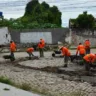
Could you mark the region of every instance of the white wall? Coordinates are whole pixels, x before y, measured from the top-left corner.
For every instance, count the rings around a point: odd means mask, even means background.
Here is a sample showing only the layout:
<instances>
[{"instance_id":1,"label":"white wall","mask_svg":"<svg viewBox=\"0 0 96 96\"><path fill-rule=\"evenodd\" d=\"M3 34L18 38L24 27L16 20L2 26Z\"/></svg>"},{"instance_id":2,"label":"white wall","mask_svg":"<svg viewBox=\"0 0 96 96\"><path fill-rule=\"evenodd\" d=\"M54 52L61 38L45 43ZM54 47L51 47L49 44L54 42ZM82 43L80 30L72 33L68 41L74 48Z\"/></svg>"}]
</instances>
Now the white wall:
<instances>
[{"instance_id":1,"label":"white wall","mask_svg":"<svg viewBox=\"0 0 96 96\"><path fill-rule=\"evenodd\" d=\"M11 39L10 33L8 32L8 28L7 27L4 27L0 28L0 45L3 45L1 44L5 45L9 43Z\"/></svg>"},{"instance_id":2,"label":"white wall","mask_svg":"<svg viewBox=\"0 0 96 96\"><path fill-rule=\"evenodd\" d=\"M42 38L44 39L46 43L51 44L52 44L52 36L51 32L25 32L27 33L22 32L21 34L20 32L20 42L23 43L37 43L41 40L39 39Z\"/></svg>"}]
</instances>

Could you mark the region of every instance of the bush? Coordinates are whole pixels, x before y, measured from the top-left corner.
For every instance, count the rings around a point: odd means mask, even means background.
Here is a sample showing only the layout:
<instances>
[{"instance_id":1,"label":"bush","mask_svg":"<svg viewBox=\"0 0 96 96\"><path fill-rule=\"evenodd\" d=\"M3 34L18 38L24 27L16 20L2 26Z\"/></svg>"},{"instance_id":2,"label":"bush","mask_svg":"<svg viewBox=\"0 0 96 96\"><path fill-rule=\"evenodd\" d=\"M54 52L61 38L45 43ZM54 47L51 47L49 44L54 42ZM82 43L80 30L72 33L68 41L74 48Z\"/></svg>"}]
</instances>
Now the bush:
<instances>
[{"instance_id":1,"label":"bush","mask_svg":"<svg viewBox=\"0 0 96 96\"><path fill-rule=\"evenodd\" d=\"M9 79L2 76L0 78L0 82L6 84L13 85L13 82Z\"/></svg>"}]
</instances>

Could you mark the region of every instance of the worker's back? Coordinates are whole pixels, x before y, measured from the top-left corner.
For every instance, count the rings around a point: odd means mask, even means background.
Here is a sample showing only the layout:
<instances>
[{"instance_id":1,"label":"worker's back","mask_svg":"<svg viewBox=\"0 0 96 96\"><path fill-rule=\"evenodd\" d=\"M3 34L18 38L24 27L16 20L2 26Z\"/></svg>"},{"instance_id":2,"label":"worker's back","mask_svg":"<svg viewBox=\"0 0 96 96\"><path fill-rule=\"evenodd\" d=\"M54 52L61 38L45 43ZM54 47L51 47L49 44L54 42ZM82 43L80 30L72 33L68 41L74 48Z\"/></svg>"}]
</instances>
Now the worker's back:
<instances>
[{"instance_id":1,"label":"worker's back","mask_svg":"<svg viewBox=\"0 0 96 96\"><path fill-rule=\"evenodd\" d=\"M86 61L91 63L92 61L93 63L96 58L96 55L92 53L91 53L86 55L82 58L85 60L86 60Z\"/></svg>"},{"instance_id":2,"label":"worker's back","mask_svg":"<svg viewBox=\"0 0 96 96\"><path fill-rule=\"evenodd\" d=\"M40 43L41 42L43 47L45 47L45 40L44 39L40 39Z\"/></svg>"},{"instance_id":3,"label":"worker's back","mask_svg":"<svg viewBox=\"0 0 96 96\"><path fill-rule=\"evenodd\" d=\"M61 50L63 55L70 56L71 54L68 48L66 47L62 47L62 49Z\"/></svg>"},{"instance_id":4,"label":"worker's back","mask_svg":"<svg viewBox=\"0 0 96 96\"><path fill-rule=\"evenodd\" d=\"M85 46L85 48L89 48L90 46L90 41L88 40L86 40L84 44Z\"/></svg>"},{"instance_id":5,"label":"worker's back","mask_svg":"<svg viewBox=\"0 0 96 96\"><path fill-rule=\"evenodd\" d=\"M34 50L34 48L29 48L28 47L27 52L33 52Z\"/></svg>"},{"instance_id":6,"label":"worker's back","mask_svg":"<svg viewBox=\"0 0 96 96\"><path fill-rule=\"evenodd\" d=\"M16 44L13 42L11 42L10 45L10 51L14 51L12 52L16 51Z\"/></svg>"},{"instance_id":7,"label":"worker's back","mask_svg":"<svg viewBox=\"0 0 96 96\"><path fill-rule=\"evenodd\" d=\"M76 56L77 55L79 51L79 54L85 54L86 53L85 48L85 46L81 44L77 46Z\"/></svg>"}]
</instances>

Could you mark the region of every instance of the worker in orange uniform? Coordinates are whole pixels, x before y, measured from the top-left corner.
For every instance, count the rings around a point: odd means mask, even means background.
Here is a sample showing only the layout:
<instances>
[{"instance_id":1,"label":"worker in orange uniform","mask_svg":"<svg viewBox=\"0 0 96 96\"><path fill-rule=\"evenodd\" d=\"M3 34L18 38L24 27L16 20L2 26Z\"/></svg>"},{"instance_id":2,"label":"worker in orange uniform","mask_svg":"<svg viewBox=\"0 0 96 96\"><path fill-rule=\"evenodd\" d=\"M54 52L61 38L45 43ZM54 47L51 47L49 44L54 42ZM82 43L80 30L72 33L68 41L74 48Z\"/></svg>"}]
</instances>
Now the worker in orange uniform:
<instances>
[{"instance_id":1,"label":"worker in orange uniform","mask_svg":"<svg viewBox=\"0 0 96 96\"><path fill-rule=\"evenodd\" d=\"M86 52L86 54L90 54L90 41L89 40L85 40L84 44Z\"/></svg>"},{"instance_id":2,"label":"worker in orange uniform","mask_svg":"<svg viewBox=\"0 0 96 96\"><path fill-rule=\"evenodd\" d=\"M11 57L11 61L14 61L15 59L14 53L16 50L16 46L15 42L11 41L10 42L10 47Z\"/></svg>"},{"instance_id":3,"label":"worker in orange uniform","mask_svg":"<svg viewBox=\"0 0 96 96\"><path fill-rule=\"evenodd\" d=\"M96 62L96 54L91 53L86 55L82 58L84 59L85 67L86 71L89 71L90 70L90 66L92 66L92 63Z\"/></svg>"},{"instance_id":4,"label":"worker in orange uniform","mask_svg":"<svg viewBox=\"0 0 96 96\"><path fill-rule=\"evenodd\" d=\"M44 57L44 53L43 50L44 46L42 42L39 42L38 45L40 56L40 57Z\"/></svg>"},{"instance_id":5,"label":"worker in orange uniform","mask_svg":"<svg viewBox=\"0 0 96 96\"><path fill-rule=\"evenodd\" d=\"M84 44L83 46L82 43L79 43L79 45L77 47L76 55L78 55L78 52L82 60L83 58L84 57L86 52Z\"/></svg>"},{"instance_id":6,"label":"worker in orange uniform","mask_svg":"<svg viewBox=\"0 0 96 96\"><path fill-rule=\"evenodd\" d=\"M60 48L60 49L64 57L64 64L65 62L64 67L66 67L68 66L68 61L71 54L68 48L63 46Z\"/></svg>"},{"instance_id":7,"label":"worker in orange uniform","mask_svg":"<svg viewBox=\"0 0 96 96\"><path fill-rule=\"evenodd\" d=\"M42 44L44 49L45 46L45 42L44 39L41 38L40 41Z\"/></svg>"},{"instance_id":8,"label":"worker in orange uniform","mask_svg":"<svg viewBox=\"0 0 96 96\"><path fill-rule=\"evenodd\" d=\"M29 55L29 59L31 59L31 56L35 56L33 54L34 48L32 46L31 48L27 48L27 50L26 50Z\"/></svg>"}]
</instances>

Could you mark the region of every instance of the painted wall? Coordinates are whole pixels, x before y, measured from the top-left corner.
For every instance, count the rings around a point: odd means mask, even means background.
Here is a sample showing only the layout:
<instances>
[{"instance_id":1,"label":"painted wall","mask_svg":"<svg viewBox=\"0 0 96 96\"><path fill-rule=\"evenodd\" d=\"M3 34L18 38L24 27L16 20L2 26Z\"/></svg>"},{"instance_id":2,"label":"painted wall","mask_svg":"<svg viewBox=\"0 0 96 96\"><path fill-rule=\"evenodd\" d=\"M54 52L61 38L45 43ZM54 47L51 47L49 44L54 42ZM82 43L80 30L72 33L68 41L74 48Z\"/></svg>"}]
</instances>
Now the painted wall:
<instances>
[{"instance_id":1,"label":"painted wall","mask_svg":"<svg viewBox=\"0 0 96 96\"><path fill-rule=\"evenodd\" d=\"M11 39L11 36L9 32L8 33L8 28L7 27L3 27L1 28L0 29L0 45L5 45L9 43Z\"/></svg>"},{"instance_id":2,"label":"painted wall","mask_svg":"<svg viewBox=\"0 0 96 96\"><path fill-rule=\"evenodd\" d=\"M81 30L77 29L73 30L66 28L55 28L53 29L31 29L15 30L9 30L12 37L12 40L16 41L18 43L34 43L38 42L40 38L44 38L47 43L52 44L57 44L59 42L67 42L75 46L77 46L80 42L83 43L85 43L83 42L87 39L89 39L91 43L91 46L96 46L96 31L94 31L94 35L93 37L92 32L89 31L88 33L88 30Z\"/></svg>"},{"instance_id":3,"label":"painted wall","mask_svg":"<svg viewBox=\"0 0 96 96\"><path fill-rule=\"evenodd\" d=\"M64 42L65 42L66 35L67 37L69 33L69 29L67 28L55 28L53 29L30 29L16 30L11 29L9 30L12 37L12 41L13 40L18 43L36 43L41 39L39 38L43 38L44 39L46 43L51 44L56 44L59 42L57 41Z\"/></svg>"},{"instance_id":4,"label":"painted wall","mask_svg":"<svg viewBox=\"0 0 96 96\"><path fill-rule=\"evenodd\" d=\"M21 43L37 43L41 40L39 39L42 38L44 39L46 43L51 44L52 44L52 36L51 32L28 32L24 33L26 32L22 33L24 32L20 33L20 39Z\"/></svg>"}]
</instances>

